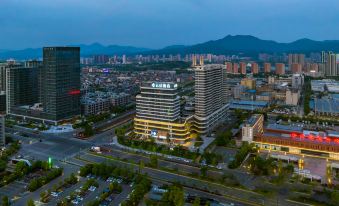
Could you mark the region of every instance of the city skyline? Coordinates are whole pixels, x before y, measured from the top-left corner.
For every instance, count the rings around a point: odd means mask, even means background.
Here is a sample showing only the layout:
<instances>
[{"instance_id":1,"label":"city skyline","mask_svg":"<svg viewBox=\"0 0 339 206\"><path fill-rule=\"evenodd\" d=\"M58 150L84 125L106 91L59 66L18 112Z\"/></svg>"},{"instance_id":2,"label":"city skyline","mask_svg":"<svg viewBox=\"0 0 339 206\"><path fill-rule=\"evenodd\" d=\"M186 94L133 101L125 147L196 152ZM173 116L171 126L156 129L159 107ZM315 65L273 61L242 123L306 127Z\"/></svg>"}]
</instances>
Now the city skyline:
<instances>
[{"instance_id":1,"label":"city skyline","mask_svg":"<svg viewBox=\"0 0 339 206\"><path fill-rule=\"evenodd\" d=\"M140 2L136 1L112 1L102 0L98 2L73 0L69 1L61 0L54 2L50 1L30 0L24 2L3 0L2 5L7 8L0 15L0 22L2 29L0 40L1 49L12 49L35 48L45 46L84 44L90 44L96 42L106 45L118 44L155 49L174 44L190 45L213 39L219 39L229 34L233 35L242 34L254 35L260 38L274 40L280 42L290 42L302 38L308 38L316 40L337 39L338 30L335 25L339 18L336 14L339 3L335 1L330 0L325 3L317 1L295 1L291 0L280 2L266 0L244 1L221 1L217 0L209 1L174 1L168 2L149 0Z\"/></svg>"}]
</instances>

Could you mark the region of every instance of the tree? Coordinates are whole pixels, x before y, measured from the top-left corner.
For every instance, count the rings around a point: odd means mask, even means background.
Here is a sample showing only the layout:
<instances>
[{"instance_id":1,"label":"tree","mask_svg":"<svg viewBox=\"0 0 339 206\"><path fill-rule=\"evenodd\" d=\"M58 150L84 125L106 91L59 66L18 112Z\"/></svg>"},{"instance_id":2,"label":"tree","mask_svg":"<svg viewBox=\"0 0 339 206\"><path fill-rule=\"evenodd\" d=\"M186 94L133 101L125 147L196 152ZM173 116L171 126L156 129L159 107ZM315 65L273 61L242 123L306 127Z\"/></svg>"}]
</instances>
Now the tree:
<instances>
[{"instance_id":1,"label":"tree","mask_svg":"<svg viewBox=\"0 0 339 206\"><path fill-rule=\"evenodd\" d=\"M35 204L33 200L31 199L30 198L27 202L27 206L35 206Z\"/></svg>"},{"instance_id":2,"label":"tree","mask_svg":"<svg viewBox=\"0 0 339 206\"><path fill-rule=\"evenodd\" d=\"M206 166L202 166L200 170L200 173L202 177L206 177L208 169L208 167Z\"/></svg>"},{"instance_id":3,"label":"tree","mask_svg":"<svg viewBox=\"0 0 339 206\"><path fill-rule=\"evenodd\" d=\"M170 186L167 192L163 194L162 201L163 201L167 203L171 206L183 206L185 202L184 199L184 192L182 187L181 186L173 185L171 186Z\"/></svg>"},{"instance_id":4,"label":"tree","mask_svg":"<svg viewBox=\"0 0 339 206\"><path fill-rule=\"evenodd\" d=\"M197 195L197 197L195 197L193 204L193 206L200 206L200 199Z\"/></svg>"},{"instance_id":5,"label":"tree","mask_svg":"<svg viewBox=\"0 0 339 206\"><path fill-rule=\"evenodd\" d=\"M3 160L0 160L0 172L5 171L7 167L7 162Z\"/></svg>"},{"instance_id":6,"label":"tree","mask_svg":"<svg viewBox=\"0 0 339 206\"><path fill-rule=\"evenodd\" d=\"M330 201L332 205L339 205L339 191L332 191L330 197Z\"/></svg>"},{"instance_id":7,"label":"tree","mask_svg":"<svg viewBox=\"0 0 339 206\"><path fill-rule=\"evenodd\" d=\"M145 166L143 161L141 160L139 163L139 174L140 174L142 170Z\"/></svg>"},{"instance_id":8,"label":"tree","mask_svg":"<svg viewBox=\"0 0 339 206\"><path fill-rule=\"evenodd\" d=\"M150 158L150 166L156 168L158 165L158 159L156 155L151 155Z\"/></svg>"},{"instance_id":9,"label":"tree","mask_svg":"<svg viewBox=\"0 0 339 206\"><path fill-rule=\"evenodd\" d=\"M2 201L2 206L9 206L10 204L8 196L3 196Z\"/></svg>"},{"instance_id":10,"label":"tree","mask_svg":"<svg viewBox=\"0 0 339 206\"><path fill-rule=\"evenodd\" d=\"M90 124L86 124L84 127L84 135L87 137L89 137L93 135L94 133L92 126Z\"/></svg>"}]
</instances>

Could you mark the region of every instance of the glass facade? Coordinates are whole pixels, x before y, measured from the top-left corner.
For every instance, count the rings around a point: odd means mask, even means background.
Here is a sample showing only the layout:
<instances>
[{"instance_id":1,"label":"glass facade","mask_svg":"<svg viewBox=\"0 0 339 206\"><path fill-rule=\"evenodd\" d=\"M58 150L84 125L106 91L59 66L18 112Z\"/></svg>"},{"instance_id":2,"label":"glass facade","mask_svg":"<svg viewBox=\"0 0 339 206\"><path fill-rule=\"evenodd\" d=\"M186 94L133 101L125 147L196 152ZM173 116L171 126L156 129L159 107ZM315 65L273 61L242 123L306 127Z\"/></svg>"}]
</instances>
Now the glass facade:
<instances>
[{"instance_id":1,"label":"glass facade","mask_svg":"<svg viewBox=\"0 0 339 206\"><path fill-rule=\"evenodd\" d=\"M80 115L80 47L45 47L43 50L43 67L41 75L42 79L41 84L41 98L44 110L49 119L57 121L59 120L71 118L76 115Z\"/></svg>"}]
</instances>

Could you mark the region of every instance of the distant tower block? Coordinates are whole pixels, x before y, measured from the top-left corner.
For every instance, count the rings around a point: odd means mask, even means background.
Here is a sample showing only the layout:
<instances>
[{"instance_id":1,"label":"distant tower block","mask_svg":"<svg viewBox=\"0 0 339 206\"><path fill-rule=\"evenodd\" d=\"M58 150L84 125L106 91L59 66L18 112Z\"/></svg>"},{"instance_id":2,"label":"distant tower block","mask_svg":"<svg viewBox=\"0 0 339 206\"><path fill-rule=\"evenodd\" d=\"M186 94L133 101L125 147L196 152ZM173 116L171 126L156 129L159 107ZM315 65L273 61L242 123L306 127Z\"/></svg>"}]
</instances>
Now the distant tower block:
<instances>
[{"instance_id":1,"label":"distant tower block","mask_svg":"<svg viewBox=\"0 0 339 206\"><path fill-rule=\"evenodd\" d=\"M197 62L196 55L192 55L192 67L193 67L197 66Z\"/></svg>"},{"instance_id":2,"label":"distant tower block","mask_svg":"<svg viewBox=\"0 0 339 206\"><path fill-rule=\"evenodd\" d=\"M204 64L204 59L203 55L200 55L200 66L203 66Z\"/></svg>"}]
</instances>

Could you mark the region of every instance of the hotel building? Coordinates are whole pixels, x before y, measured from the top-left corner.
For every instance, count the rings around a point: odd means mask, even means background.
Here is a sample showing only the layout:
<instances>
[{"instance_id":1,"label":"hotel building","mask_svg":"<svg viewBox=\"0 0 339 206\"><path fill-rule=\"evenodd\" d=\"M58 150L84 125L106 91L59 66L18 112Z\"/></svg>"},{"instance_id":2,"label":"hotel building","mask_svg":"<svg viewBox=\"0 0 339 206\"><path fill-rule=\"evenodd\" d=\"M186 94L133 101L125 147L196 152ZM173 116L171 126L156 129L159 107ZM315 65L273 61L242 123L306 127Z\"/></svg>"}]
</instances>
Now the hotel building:
<instances>
[{"instance_id":1,"label":"hotel building","mask_svg":"<svg viewBox=\"0 0 339 206\"><path fill-rule=\"evenodd\" d=\"M190 123L191 117L185 118L181 118L180 105L180 98L177 90L178 85L174 83L164 82L147 82L142 84L140 94L136 96L136 116L134 120L134 132L142 137L149 138L154 138L159 143L166 143L170 142L176 144L184 144L190 137Z\"/></svg>"}]
</instances>

